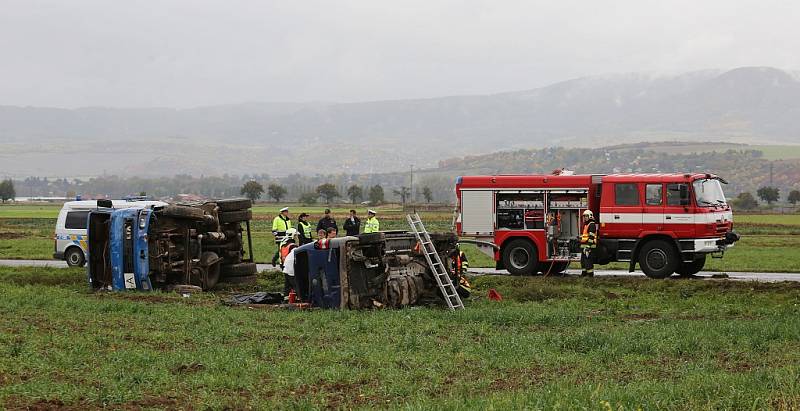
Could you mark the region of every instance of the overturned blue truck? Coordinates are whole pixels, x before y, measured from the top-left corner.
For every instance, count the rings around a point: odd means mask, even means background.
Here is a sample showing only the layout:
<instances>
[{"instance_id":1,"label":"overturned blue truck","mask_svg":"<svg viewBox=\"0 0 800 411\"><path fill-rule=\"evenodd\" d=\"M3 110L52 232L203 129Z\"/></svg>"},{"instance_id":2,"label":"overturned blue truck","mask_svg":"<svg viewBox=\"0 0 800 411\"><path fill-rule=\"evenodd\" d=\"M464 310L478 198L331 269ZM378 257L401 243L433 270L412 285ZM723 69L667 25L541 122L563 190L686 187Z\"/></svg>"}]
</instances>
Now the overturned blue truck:
<instances>
[{"instance_id":1,"label":"overturned blue truck","mask_svg":"<svg viewBox=\"0 0 800 411\"><path fill-rule=\"evenodd\" d=\"M87 269L89 282L95 290L124 290L185 289L210 290L219 283L238 284L256 284L257 267L253 260L250 222L252 215L250 199L225 199L192 204L113 209L110 202L98 201L98 208L89 213L87 230L88 236ZM389 231L333 239L329 241L311 243L296 248L294 261L296 293L301 301L320 308L362 309L380 307L400 307L423 304L439 304L443 302L443 293L414 233L402 231ZM448 261L458 252L457 237L452 233L435 233L430 235L430 242L441 261ZM460 275L448 264L445 274L457 285L465 284ZM458 293L465 297L469 291L463 287L458 287Z\"/></svg>"},{"instance_id":2,"label":"overturned blue truck","mask_svg":"<svg viewBox=\"0 0 800 411\"><path fill-rule=\"evenodd\" d=\"M250 226L252 202L247 199L226 199L193 204L115 209L109 200L98 200L98 208L89 213L87 224L88 243L87 270L89 283L94 289L113 290L149 290L178 286L193 286L205 290L215 287L220 281L237 284L255 284L257 269L252 259L252 245Z\"/></svg>"}]
</instances>

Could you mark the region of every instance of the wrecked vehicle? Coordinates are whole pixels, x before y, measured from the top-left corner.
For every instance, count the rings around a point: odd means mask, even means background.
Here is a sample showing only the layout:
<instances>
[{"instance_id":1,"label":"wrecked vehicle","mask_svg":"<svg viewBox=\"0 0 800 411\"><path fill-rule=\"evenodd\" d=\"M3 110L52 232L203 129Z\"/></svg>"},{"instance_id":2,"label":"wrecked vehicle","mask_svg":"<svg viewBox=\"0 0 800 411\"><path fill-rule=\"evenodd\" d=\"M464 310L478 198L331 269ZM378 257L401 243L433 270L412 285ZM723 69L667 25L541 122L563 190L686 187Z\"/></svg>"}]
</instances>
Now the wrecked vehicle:
<instances>
[{"instance_id":1,"label":"wrecked vehicle","mask_svg":"<svg viewBox=\"0 0 800 411\"><path fill-rule=\"evenodd\" d=\"M113 209L110 200L98 200L98 208L89 213L87 231L88 240L87 273L89 282L93 289L116 290L148 290L173 287L177 285L192 286L207 290L222 282L240 284L255 284L257 268L252 259L252 245L250 226L252 202L248 199L224 199L189 205L174 205ZM244 252L245 240L248 250Z\"/></svg>"},{"instance_id":2,"label":"wrecked vehicle","mask_svg":"<svg viewBox=\"0 0 800 411\"><path fill-rule=\"evenodd\" d=\"M398 231L391 231L336 238L325 243L318 241L298 247L295 252L295 281L299 298L312 306L326 308L359 309L378 307L401 307L444 302L444 296L414 233ZM451 233L430 233L431 241L442 262L448 262L457 249L457 237ZM448 264L444 264L453 284L458 285L460 280ZM459 294L466 297L467 289L457 288Z\"/></svg>"}]
</instances>

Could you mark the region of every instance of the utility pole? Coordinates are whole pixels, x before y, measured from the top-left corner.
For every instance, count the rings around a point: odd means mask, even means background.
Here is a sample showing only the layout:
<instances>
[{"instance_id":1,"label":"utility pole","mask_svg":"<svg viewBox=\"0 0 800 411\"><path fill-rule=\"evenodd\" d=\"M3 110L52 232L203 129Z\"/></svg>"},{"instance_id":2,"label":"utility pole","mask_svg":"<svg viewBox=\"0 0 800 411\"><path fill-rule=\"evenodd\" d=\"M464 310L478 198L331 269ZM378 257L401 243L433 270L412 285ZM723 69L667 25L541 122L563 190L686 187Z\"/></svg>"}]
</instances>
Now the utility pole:
<instances>
[{"instance_id":1,"label":"utility pole","mask_svg":"<svg viewBox=\"0 0 800 411\"><path fill-rule=\"evenodd\" d=\"M773 168L774 162L770 162L770 170L769 183L770 187L773 187Z\"/></svg>"},{"instance_id":2,"label":"utility pole","mask_svg":"<svg viewBox=\"0 0 800 411\"><path fill-rule=\"evenodd\" d=\"M410 183L409 187L410 193L410 198L413 205L414 196L413 187L413 163L410 167Z\"/></svg>"}]
</instances>

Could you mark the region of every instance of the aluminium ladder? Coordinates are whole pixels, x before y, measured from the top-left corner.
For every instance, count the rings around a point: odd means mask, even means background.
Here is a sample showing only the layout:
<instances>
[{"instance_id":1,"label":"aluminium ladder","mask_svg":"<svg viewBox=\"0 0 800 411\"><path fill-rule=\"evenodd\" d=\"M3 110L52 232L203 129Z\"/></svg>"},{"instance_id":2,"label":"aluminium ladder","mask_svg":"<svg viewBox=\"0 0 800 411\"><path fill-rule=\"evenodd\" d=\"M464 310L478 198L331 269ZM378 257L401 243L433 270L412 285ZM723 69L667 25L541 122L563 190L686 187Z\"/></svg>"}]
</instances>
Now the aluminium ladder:
<instances>
[{"instance_id":1,"label":"aluminium ladder","mask_svg":"<svg viewBox=\"0 0 800 411\"><path fill-rule=\"evenodd\" d=\"M431 269L439 287L450 310L464 309L464 305L453 284L441 259L432 242L429 234L425 228L418 214L418 212L413 214L407 214L407 220L418 241L421 246L421 250L425 256L428 264Z\"/></svg>"}]
</instances>

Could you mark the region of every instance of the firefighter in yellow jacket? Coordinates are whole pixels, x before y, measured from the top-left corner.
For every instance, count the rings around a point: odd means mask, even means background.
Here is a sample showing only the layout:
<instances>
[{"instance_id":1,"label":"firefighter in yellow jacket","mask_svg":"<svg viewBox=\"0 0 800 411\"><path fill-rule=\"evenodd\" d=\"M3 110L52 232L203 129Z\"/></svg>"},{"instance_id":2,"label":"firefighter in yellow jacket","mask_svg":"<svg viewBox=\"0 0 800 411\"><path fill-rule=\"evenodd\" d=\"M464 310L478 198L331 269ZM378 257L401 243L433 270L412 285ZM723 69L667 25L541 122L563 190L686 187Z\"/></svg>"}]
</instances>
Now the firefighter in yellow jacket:
<instances>
[{"instance_id":1,"label":"firefighter in yellow jacket","mask_svg":"<svg viewBox=\"0 0 800 411\"><path fill-rule=\"evenodd\" d=\"M363 233L372 233L380 231L380 225L378 220L376 217L376 212L370 209L368 212L368 218L365 223Z\"/></svg>"},{"instance_id":2,"label":"firefighter in yellow jacket","mask_svg":"<svg viewBox=\"0 0 800 411\"><path fill-rule=\"evenodd\" d=\"M272 232L275 238L275 242L277 249L272 259L272 264L275 268L280 258L280 244L285 237L288 230L292 228L292 223L289 214L289 207L285 207L280 210L280 214L273 219Z\"/></svg>"},{"instance_id":3,"label":"firefighter in yellow jacket","mask_svg":"<svg viewBox=\"0 0 800 411\"><path fill-rule=\"evenodd\" d=\"M584 224L582 234L580 239L581 251L581 267L582 269L581 276L594 276L594 264L596 257L597 239L598 229L592 211L588 210L583 212Z\"/></svg>"}]
</instances>

